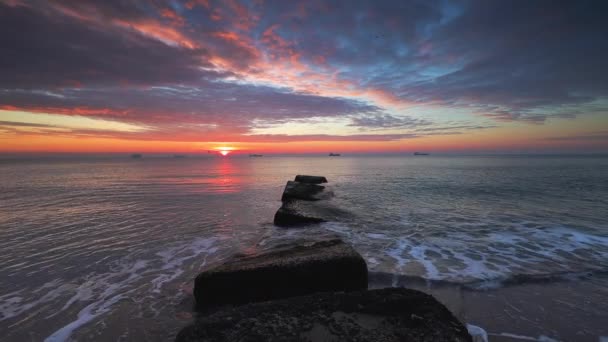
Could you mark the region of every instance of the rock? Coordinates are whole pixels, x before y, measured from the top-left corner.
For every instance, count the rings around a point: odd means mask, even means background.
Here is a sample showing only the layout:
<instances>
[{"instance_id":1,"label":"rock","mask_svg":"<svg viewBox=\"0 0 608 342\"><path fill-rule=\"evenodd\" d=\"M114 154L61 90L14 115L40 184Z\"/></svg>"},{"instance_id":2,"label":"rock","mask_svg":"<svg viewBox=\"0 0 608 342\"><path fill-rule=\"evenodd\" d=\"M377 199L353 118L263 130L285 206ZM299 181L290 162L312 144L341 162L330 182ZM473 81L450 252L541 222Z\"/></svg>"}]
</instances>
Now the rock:
<instances>
[{"instance_id":1,"label":"rock","mask_svg":"<svg viewBox=\"0 0 608 342\"><path fill-rule=\"evenodd\" d=\"M328 182L325 176L320 176L300 175L296 175L295 180L296 182L312 184L317 184L326 183Z\"/></svg>"},{"instance_id":2,"label":"rock","mask_svg":"<svg viewBox=\"0 0 608 342\"><path fill-rule=\"evenodd\" d=\"M296 199L300 200L315 201L323 198L317 195L322 192L326 187L314 184L303 183L292 181L288 181L285 187L281 200L284 201L292 200Z\"/></svg>"},{"instance_id":3,"label":"rock","mask_svg":"<svg viewBox=\"0 0 608 342\"><path fill-rule=\"evenodd\" d=\"M331 221L339 221L352 218L352 213L335 205L330 201L307 201L293 200L284 202L275 215L274 220L274 224L280 227L299 227L316 223Z\"/></svg>"},{"instance_id":4,"label":"rock","mask_svg":"<svg viewBox=\"0 0 608 342\"><path fill-rule=\"evenodd\" d=\"M201 317L178 333L176 341L181 342L204 341L363 341L385 342L400 341L439 342L446 341L455 342L472 340L465 326L460 322L440 303L430 295L414 290L399 288L367 290L344 293L322 293L267 302L257 303L218 311L208 316Z\"/></svg>"},{"instance_id":5,"label":"rock","mask_svg":"<svg viewBox=\"0 0 608 342\"><path fill-rule=\"evenodd\" d=\"M295 180L302 180L305 182L293 181L288 181L286 185L281 199L283 203L274 216L274 224L281 227L292 227L324 222L328 220L322 216L323 209L319 206L315 206L308 203L330 198L334 193L330 191L325 191L326 187L314 183L327 182L326 177L314 176L308 176L298 175Z\"/></svg>"},{"instance_id":6,"label":"rock","mask_svg":"<svg viewBox=\"0 0 608 342\"><path fill-rule=\"evenodd\" d=\"M334 239L301 245L287 247L248 257L239 257L216 268L200 273L195 280L194 295L199 308L227 304L239 304L308 294L316 292L331 291L349 291L366 289L368 279L367 266L363 258L350 246L338 239Z\"/></svg>"},{"instance_id":7,"label":"rock","mask_svg":"<svg viewBox=\"0 0 608 342\"><path fill-rule=\"evenodd\" d=\"M311 216L307 216L304 214L286 205L281 206L275 214L274 219L274 225L281 227L294 227L301 226L318 223L325 222L325 220L321 218Z\"/></svg>"}]
</instances>

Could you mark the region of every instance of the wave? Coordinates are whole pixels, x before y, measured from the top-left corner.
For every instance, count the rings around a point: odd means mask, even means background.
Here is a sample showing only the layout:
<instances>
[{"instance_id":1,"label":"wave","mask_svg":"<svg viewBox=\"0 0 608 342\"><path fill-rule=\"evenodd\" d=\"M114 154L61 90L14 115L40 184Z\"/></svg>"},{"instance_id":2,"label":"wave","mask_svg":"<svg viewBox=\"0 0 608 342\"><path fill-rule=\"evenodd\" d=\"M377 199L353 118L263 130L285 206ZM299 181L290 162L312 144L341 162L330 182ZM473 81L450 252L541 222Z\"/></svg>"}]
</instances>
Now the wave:
<instances>
[{"instance_id":1,"label":"wave","mask_svg":"<svg viewBox=\"0 0 608 342\"><path fill-rule=\"evenodd\" d=\"M118 303L136 298L147 298L151 296L167 297L161 291L166 285L177 279L188 269L204 267L212 257L214 262L223 258L219 247L222 239L215 237L210 238L198 238L193 241L176 245L162 250L147 257L129 256L111 264L108 271L88 274L78 279L56 279L48 282L36 289L23 289L0 296L0 321L16 318L21 315L39 315L40 319L48 320L57 317L53 321L63 325L47 337L44 341L53 342L68 340L75 330L105 314L111 312ZM76 310L76 317L66 324L64 319L73 315ZM57 308L51 314L45 308ZM146 302L152 307L156 300ZM173 292L170 296L180 296Z\"/></svg>"},{"instance_id":2,"label":"wave","mask_svg":"<svg viewBox=\"0 0 608 342\"><path fill-rule=\"evenodd\" d=\"M608 237L560 226L542 229L524 222L519 224L512 224L509 229L495 231L478 229L434 232L410 230L373 230L368 227L361 229L343 224L331 223L325 225L325 229L337 234L354 244L367 260L370 271L423 279L427 281L461 284L477 288L519 284L525 282L539 282L606 274L608 270Z\"/></svg>"},{"instance_id":3,"label":"wave","mask_svg":"<svg viewBox=\"0 0 608 342\"><path fill-rule=\"evenodd\" d=\"M418 276L404 275L392 273L369 271L369 281L371 287L395 287L413 285L417 286L456 287L466 290L487 290L505 287L516 286L528 284L563 282L585 280L589 280L593 278L604 277L608 278L608 269L603 270L595 270L583 272L570 272L542 274L518 274L500 278L464 282L445 280L433 280Z\"/></svg>"}]
</instances>

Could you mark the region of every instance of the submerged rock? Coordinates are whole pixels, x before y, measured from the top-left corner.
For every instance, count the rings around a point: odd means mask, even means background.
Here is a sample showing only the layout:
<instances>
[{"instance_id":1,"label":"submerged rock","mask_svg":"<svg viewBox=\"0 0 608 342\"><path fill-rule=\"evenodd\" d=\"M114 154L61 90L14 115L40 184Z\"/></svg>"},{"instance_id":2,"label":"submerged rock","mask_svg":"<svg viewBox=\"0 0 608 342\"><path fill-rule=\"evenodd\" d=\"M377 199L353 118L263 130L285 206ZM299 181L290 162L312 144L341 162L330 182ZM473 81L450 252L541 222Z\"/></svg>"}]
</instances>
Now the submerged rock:
<instances>
[{"instance_id":1,"label":"submerged rock","mask_svg":"<svg viewBox=\"0 0 608 342\"><path fill-rule=\"evenodd\" d=\"M199 274L195 280L194 293L198 307L229 304L238 304L310 294L315 292L334 291L349 291L366 289L368 280L367 266L363 258L350 246L337 239L286 247L254 256L236 258L218 267Z\"/></svg>"},{"instance_id":2,"label":"submerged rock","mask_svg":"<svg viewBox=\"0 0 608 342\"><path fill-rule=\"evenodd\" d=\"M274 219L274 224L281 227L287 227L300 226L329 221L332 215L327 215L331 210L326 209L321 205L317 205L311 204L322 200L326 200L332 197L333 193L331 190L327 190L325 186L317 185L328 181L322 176L297 175L294 181L288 181L286 185L281 199L283 203L276 213ZM326 203L328 201L320 201Z\"/></svg>"},{"instance_id":3,"label":"submerged rock","mask_svg":"<svg viewBox=\"0 0 608 342\"><path fill-rule=\"evenodd\" d=\"M317 184L326 183L328 182L325 176L320 176L300 175L296 175L295 179L294 179L296 182L312 184Z\"/></svg>"},{"instance_id":4,"label":"submerged rock","mask_svg":"<svg viewBox=\"0 0 608 342\"><path fill-rule=\"evenodd\" d=\"M294 200L298 200L315 201L323 198L319 195L326 187L314 184L302 183L294 181L288 181L286 185L281 199L283 201Z\"/></svg>"},{"instance_id":5,"label":"submerged rock","mask_svg":"<svg viewBox=\"0 0 608 342\"><path fill-rule=\"evenodd\" d=\"M192 324L181 330L177 336L176 342L205 341L386 341L455 342L472 340L465 327L440 303L431 296L418 291L401 288L387 289L341 293L319 293L312 295L247 305L236 308L226 309L198 319Z\"/></svg>"},{"instance_id":6,"label":"submerged rock","mask_svg":"<svg viewBox=\"0 0 608 342\"><path fill-rule=\"evenodd\" d=\"M353 213L335 205L330 201L305 201L293 200L284 202L275 215L274 220L274 224L281 227L299 227L316 223L331 221L339 221L351 218Z\"/></svg>"},{"instance_id":7,"label":"submerged rock","mask_svg":"<svg viewBox=\"0 0 608 342\"><path fill-rule=\"evenodd\" d=\"M310 216L298 211L294 208L284 204L279 208L275 214L274 219L274 225L281 227L294 227L324 222L327 220L318 217Z\"/></svg>"}]
</instances>

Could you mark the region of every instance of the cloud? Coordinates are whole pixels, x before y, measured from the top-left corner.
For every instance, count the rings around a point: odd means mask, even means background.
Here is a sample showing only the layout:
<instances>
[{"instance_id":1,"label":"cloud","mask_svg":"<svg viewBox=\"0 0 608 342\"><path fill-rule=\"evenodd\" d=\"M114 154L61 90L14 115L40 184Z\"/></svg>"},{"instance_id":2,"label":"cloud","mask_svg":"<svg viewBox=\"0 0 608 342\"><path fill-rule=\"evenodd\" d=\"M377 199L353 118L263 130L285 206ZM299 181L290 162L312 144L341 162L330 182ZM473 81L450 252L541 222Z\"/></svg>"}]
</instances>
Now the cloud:
<instances>
[{"instance_id":1,"label":"cloud","mask_svg":"<svg viewBox=\"0 0 608 342\"><path fill-rule=\"evenodd\" d=\"M0 43L4 52L0 55L0 88L37 88L78 87L90 85L115 85L132 86L165 83L181 83L194 82L205 76L210 77L220 76L217 72L201 71L201 67L209 64L204 62L206 51L202 49L187 49L167 45L162 42L131 31L120 30L110 27L99 27L94 24L87 24L73 17L59 15L44 12L25 6L11 8L0 3Z\"/></svg>"},{"instance_id":2,"label":"cloud","mask_svg":"<svg viewBox=\"0 0 608 342\"><path fill-rule=\"evenodd\" d=\"M95 117L151 127L154 132L145 132L145 139L152 135L157 139L179 138L197 140L209 137L209 126L213 126L215 131L228 135L246 133L254 126L254 122L261 120L277 122L312 117L335 117L378 112L379 107L352 100L323 97L305 94L296 94L269 87L214 82L201 87L161 86L141 88L119 88L67 89L56 90L55 96L49 96L45 93L20 89L0 91L0 109L11 110L22 110L39 113L49 113Z\"/></svg>"},{"instance_id":3,"label":"cloud","mask_svg":"<svg viewBox=\"0 0 608 342\"><path fill-rule=\"evenodd\" d=\"M432 125L432 121L407 117L397 117L385 114L384 115L380 114L380 115L356 117L352 118L352 123L348 126L355 126L364 129L369 128L373 129L404 128L419 128L417 127Z\"/></svg>"},{"instance_id":4,"label":"cloud","mask_svg":"<svg viewBox=\"0 0 608 342\"><path fill-rule=\"evenodd\" d=\"M275 25L272 34L290 43L290 49L296 51L300 60L316 67L335 71L336 79L390 94L402 103L412 103L450 108L463 108L498 121L519 121L539 124L551 117L564 117L556 114L564 104L580 108L574 115L585 114L585 106L608 97L608 71L604 61L608 59L608 30L603 15L608 6L602 1L562 2L543 1L508 3L492 1L419 2L409 1L342 2L335 1L328 5L311 2L302 9L288 4L277 5L276 12L285 13L276 20L261 20Z\"/></svg>"},{"instance_id":5,"label":"cloud","mask_svg":"<svg viewBox=\"0 0 608 342\"><path fill-rule=\"evenodd\" d=\"M558 141L568 141L587 142L591 142L595 141L604 142L608 143L608 131L597 131L592 133L580 135L562 136L547 137L543 140Z\"/></svg>"},{"instance_id":6,"label":"cloud","mask_svg":"<svg viewBox=\"0 0 608 342\"><path fill-rule=\"evenodd\" d=\"M356 126L361 133L385 131L399 135L354 134L347 139L399 139L428 134L455 134L517 122L540 124L554 118L571 118L608 109L608 67L608 29L603 17L608 5L600 1L560 2L544 1L506 3L486 0L428 1L259 1L155 0L105 1L83 0L0 0L0 107L5 109L95 117L153 128L147 131L122 136L144 139L246 139L259 122L285 123L312 118L341 118L345 129ZM298 139L346 139L339 135L299 135ZM464 113L461 123L447 124L455 110ZM428 107L443 113L428 117L423 116ZM286 137L257 135L257 139Z\"/></svg>"},{"instance_id":7,"label":"cloud","mask_svg":"<svg viewBox=\"0 0 608 342\"><path fill-rule=\"evenodd\" d=\"M44 124L32 123L22 122L2 121L0 121L0 126L21 127L29 127L46 128L57 127L53 125Z\"/></svg>"},{"instance_id":8,"label":"cloud","mask_svg":"<svg viewBox=\"0 0 608 342\"><path fill-rule=\"evenodd\" d=\"M414 134L364 134L342 135L317 134L305 135L292 135L270 134L257 134L247 136L257 142L281 142L316 141L392 141L417 138L421 136ZM248 141L246 137L244 141Z\"/></svg>"},{"instance_id":9,"label":"cloud","mask_svg":"<svg viewBox=\"0 0 608 342\"><path fill-rule=\"evenodd\" d=\"M605 38L608 34L602 13L606 10L606 3L589 1L561 3L546 1L507 3L487 1L470 1L463 9L462 14L447 24L439 27L428 40L437 48L427 56L428 62L438 67L443 64L446 69L457 66L455 70L409 85L403 85L399 95L420 102L432 102L448 106L470 106L475 111L500 121L509 120L539 123L559 112L560 106L576 105L583 114L586 105L608 97L608 70L604 62L608 57L608 45ZM443 63L444 56L450 56L450 64ZM494 105L496 109L488 113L484 109Z\"/></svg>"}]
</instances>

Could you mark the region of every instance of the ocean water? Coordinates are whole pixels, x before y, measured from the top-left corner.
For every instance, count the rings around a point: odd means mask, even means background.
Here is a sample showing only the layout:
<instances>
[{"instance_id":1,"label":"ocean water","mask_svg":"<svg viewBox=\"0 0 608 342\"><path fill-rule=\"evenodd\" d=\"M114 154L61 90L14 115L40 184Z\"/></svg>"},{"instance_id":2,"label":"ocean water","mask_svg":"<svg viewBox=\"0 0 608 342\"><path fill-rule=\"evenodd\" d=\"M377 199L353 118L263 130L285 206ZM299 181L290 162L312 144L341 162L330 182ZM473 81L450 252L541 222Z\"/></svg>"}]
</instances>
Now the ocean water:
<instances>
[{"instance_id":1,"label":"ocean water","mask_svg":"<svg viewBox=\"0 0 608 342\"><path fill-rule=\"evenodd\" d=\"M4 341L131 340L168 341L193 318L192 281L196 274L237 254L253 254L277 245L338 235L355 246L368 262L372 287L405 286L433 293L474 331L481 328L491 341L599 341L608 336L608 175L607 157L525 156L275 157L251 158L234 156L187 158L114 156L0 160L0 337ZM330 204L336 209L336 221L299 229L280 229L271 224L285 183L297 174L325 175L334 194Z\"/></svg>"}]
</instances>

